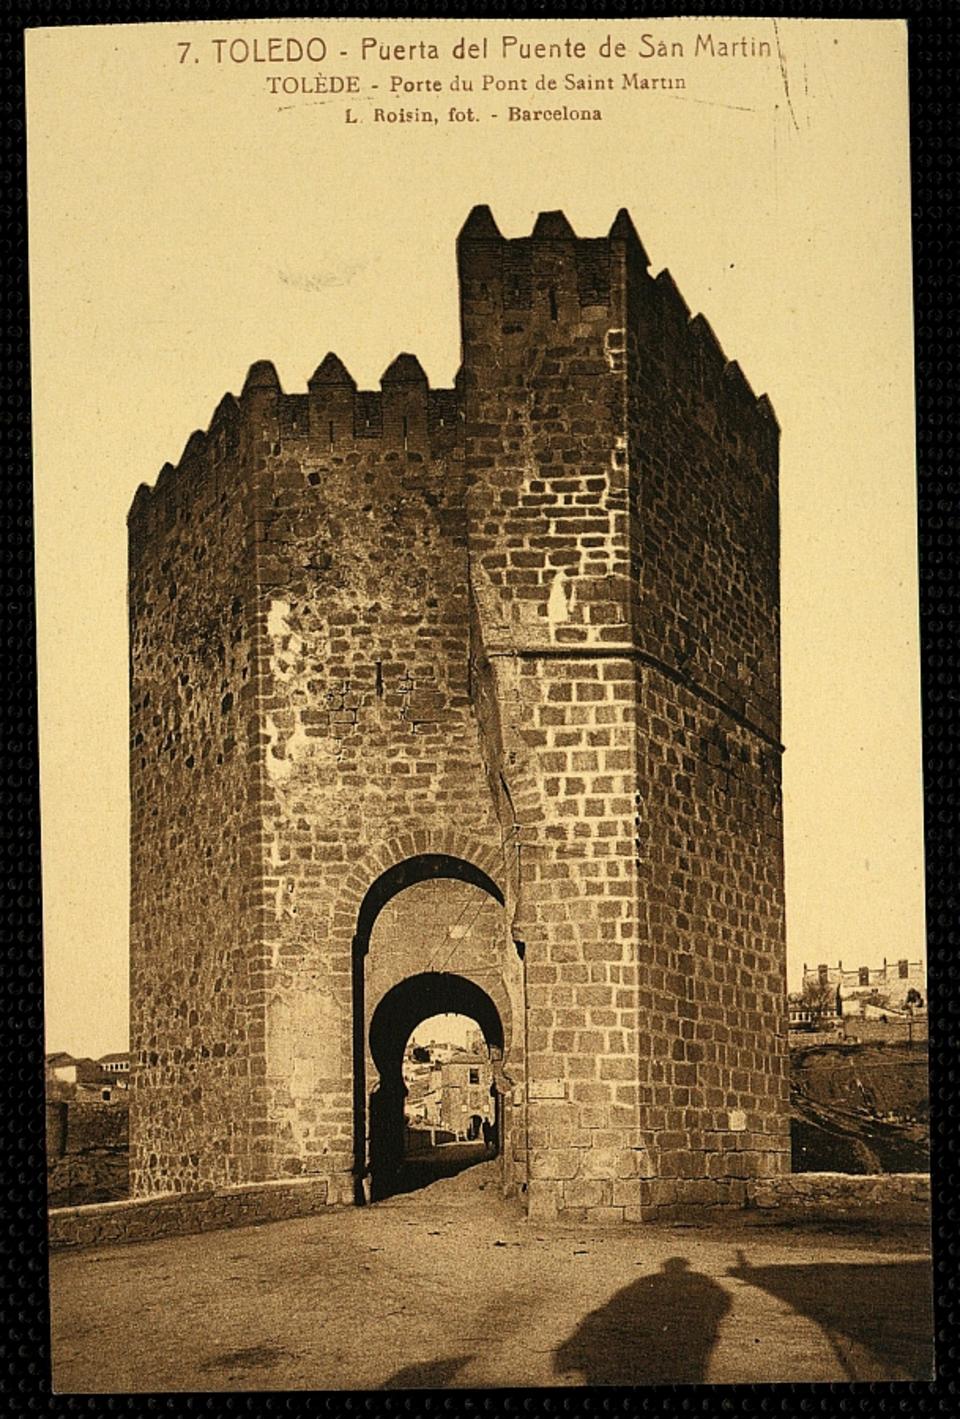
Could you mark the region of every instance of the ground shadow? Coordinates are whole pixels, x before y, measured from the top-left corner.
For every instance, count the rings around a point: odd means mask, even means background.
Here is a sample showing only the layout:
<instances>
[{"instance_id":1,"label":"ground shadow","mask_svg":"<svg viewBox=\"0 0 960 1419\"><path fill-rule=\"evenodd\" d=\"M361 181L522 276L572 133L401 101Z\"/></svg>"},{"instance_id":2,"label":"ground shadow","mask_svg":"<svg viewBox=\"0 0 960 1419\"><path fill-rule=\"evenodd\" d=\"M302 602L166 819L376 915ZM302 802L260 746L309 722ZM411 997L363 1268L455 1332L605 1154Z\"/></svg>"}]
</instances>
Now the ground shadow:
<instances>
[{"instance_id":1,"label":"ground shadow","mask_svg":"<svg viewBox=\"0 0 960 1419\"><path fill-rule=\"evenodd\" d=\"M382 1390L444 1388L474 1357L470 1355L460 1355L403 1367L381 1385Z\"/></svg>"},{"instance_id":2,"label":"ground shadow","mask_svg":"<svg viewBox=\"0 0 960 1419\"><path fill-rule=\"evenodd\" d=\"M717 1339L719 1324L732 1305L725 1290L706 1275L690 1271L687 1260L676 1256L664 1262L659 1273L640 1277L582 1320L573 1334L556 1351L553 1368L558 1375L579 1371L586 1385L703 1384L709 1359Z\"/></svg>"},{"instance_id":3,"label":"ground shadow","mask_svg":"<svg viewBox=\"0 0 960 1419\"><path fill-rule=\"evenodd\" d=\"M400 1194L416 1191L442 1178L452 1177L469 1168L490 1160L493 1154L480 1142L439 1145L435 1148L405 1158L396 1170L381 1179L372 1194L372 1200L377 1201Z\"/></svg>"},{"instance_id":4,"label":"ground shadow","mask_svg":"<svg viewBox=\"0 0 960 1419\"><path fill-rule=\"evenodd\" d=\"M818 1263L793 1265L751 1266L742 1251L738 1252L738 1263L728 1274L770 1293L818 1325L828 1339L846 1376L851 1380L863 1378L857 1350L866 1350L888 1370L896 1369L905 1379L930 1380L933 1376L932 1265L927 1261L905 1261L885 1263Z\"/></svg>"}]
</instances>

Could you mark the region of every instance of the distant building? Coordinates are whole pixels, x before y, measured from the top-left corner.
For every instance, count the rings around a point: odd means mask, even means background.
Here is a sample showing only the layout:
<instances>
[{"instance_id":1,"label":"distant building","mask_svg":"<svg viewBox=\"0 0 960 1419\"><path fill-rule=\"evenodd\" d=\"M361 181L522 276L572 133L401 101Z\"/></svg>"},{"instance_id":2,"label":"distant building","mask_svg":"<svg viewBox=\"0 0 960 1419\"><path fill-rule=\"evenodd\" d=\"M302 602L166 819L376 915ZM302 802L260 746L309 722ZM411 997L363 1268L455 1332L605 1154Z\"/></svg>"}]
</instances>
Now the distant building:
<instances>
[{"instance_id":1,"label":"distant building","mask_svg":"<svg viewBox=\"0 0 960 1419\"><path fill-rule=\"evenodd\" d=\"M87 1057L77 1058L63 1052L47 1056L45 1063L45 1074L48 1083L89 1086L99 1084L106 1076L98 1061Z\"/></svg>"},{"instance_id":2,"label":"distant building","mask_svg":"<svg viewBox=\"0 0 960 1419\"><path fill-rule=\"evenodd\" d=\"M791 1030L812 1030L819 1024L822 1014L821 1008L799 994L790 994L788 998L788 1025Z\"/></svg>"},{"instance_id":3,"label":"distant building","mask_svg":"<svg viewBox=\"0 0 960 1419\"><path fill-rule=\"evenodd\" d=\"M430 1063L414 1058L412 1049L407 1051L404 1070L406 1085L405 1115L412 1128L441 1129L465 1140L480 1137L484 1120L494 1122L495 1108L491 1090L493 1079L491 1063L482 1044L476 1049L464 1049L444 1043L431 1042L426 1048L431 1056Z\"/></svg>"},{"instance_id":4,"label":"distant building","mask_svg":"<svg viewBox=\"0 0 960 1419\"><path fill-rule=\"evenodd\" d=\"M57 1052L45 1056L45 1090L48 1097L65 1097L86 1096L95 1098L102 1102L111 1102L118 1093L124 1094L129 1084L129 1054L124 1052L111 1053L97 1060L87 1057L76 1058L65 1052Z\"/></svg>"},{"instance_id":5,"label":"distant building","mask_svg":"<svg viewBox=\"0 0 960 1419\"><path fill-rule=\"evenodd\" d=\"M65 1083L76 1083L78 1061L72 1056L65 1052L57 1052L46 1055L45 1060L45 1077L48 1084L56 1082Z\"/></svg>"},{"instance_id":6,"label":"distant building","mask_svg":"<svg viewBox=\"0 0 960 1419\"><path fill-rule=\"evenodd\" d=\"M887 1014L911 1014L926 1011L926 975L923 961L911 961L905 958L890 962L885 958L882 967L859 967L846 970L839 960L836 969L822 963L812 969L804 965L803 983L805 991L834 989L840 1004L840 1013L844 1016L854 1015L877 1018Z\"/></svg>"},{"instance_id":7,"label":"distant building","mask_svg":"<svg viewBox=\"0 0 960 1419\"><path fill-rule=\"evenodd\" d=\"M483 1121L493 1122L495 1117L494 1101L491 1089L493 1078L490 1062L485 1051L458 1050L441 1065L441 1086L442 1090L441 1125L465 1139L475 1139L480 1135Z\"/></svg>"},{"instance_id":8,"label":"distant building","mask_svg":"<svg viewBox=\"0 0 960 1419\"><path fill-rule=\"evenodd\" d=\"M425 1127L440 1127L442 1123L442 1097L440 1069L429 1071L411 1080L408 1084L405 1111L409 1123Z\"/></svg>"},{"instance_id":9,"label":"distant building","mask_svg":"<svg viewBox=\"0 0 960 1419\"><path fill-rule=\"evenodd\" d=\"M404 1052L404 1059L409 1062L429 1062L434 1063L450 1058L459 1051L459 1046L448 1040L439 1041L432 1039L427 1042L414 1043L409 1041Z\"/></svg>"}]
</instances>

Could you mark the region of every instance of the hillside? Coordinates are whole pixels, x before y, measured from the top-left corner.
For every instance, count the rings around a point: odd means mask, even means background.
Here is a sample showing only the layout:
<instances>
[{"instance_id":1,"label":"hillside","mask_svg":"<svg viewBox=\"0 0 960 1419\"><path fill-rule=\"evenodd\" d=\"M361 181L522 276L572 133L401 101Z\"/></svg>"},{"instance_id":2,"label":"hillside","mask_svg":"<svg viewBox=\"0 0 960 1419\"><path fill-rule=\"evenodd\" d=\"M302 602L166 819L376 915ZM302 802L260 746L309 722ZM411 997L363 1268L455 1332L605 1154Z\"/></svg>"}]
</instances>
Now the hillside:
<instances>
[{"instance_id":1,"label":"hillside","mask_svg":"<svg viewBox=\"0 0 960 1419\"><path fill-rule=\"evenodd\" d=\"M857 1173L926 1171L929 1167L929 1099L928 1054L925 1046L885 1043L802 1046L791 1048L791 1099L792 1167L794 1172L825 1171Z\"/></svg>"}]
</instances>

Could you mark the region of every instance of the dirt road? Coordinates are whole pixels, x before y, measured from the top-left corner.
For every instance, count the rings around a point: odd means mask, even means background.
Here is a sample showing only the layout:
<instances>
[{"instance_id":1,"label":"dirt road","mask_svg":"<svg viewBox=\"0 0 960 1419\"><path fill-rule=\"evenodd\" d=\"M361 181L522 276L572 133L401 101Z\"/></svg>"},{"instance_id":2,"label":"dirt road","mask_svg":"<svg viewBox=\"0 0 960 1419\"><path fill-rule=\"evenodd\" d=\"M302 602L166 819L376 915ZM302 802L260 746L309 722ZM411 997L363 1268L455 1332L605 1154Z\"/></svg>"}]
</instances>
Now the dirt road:
<instances>
[{"instance_id":1,"label":"dirt road","mask_svg":"<svg viewBox=\"0 0 960 1419\"><path fill-rule=\"evenodd\" d=\"M530 1223L496 1194L495 1165L487 1164L375 1206L252 1228L53 1256L51 1268L55 1387L58 1392L109 1392L418 1388L907 1379L931 1377L930 1265L922 1229L876 1231L758 1226L563 1228Z\"/></svg>"}]
</instances>

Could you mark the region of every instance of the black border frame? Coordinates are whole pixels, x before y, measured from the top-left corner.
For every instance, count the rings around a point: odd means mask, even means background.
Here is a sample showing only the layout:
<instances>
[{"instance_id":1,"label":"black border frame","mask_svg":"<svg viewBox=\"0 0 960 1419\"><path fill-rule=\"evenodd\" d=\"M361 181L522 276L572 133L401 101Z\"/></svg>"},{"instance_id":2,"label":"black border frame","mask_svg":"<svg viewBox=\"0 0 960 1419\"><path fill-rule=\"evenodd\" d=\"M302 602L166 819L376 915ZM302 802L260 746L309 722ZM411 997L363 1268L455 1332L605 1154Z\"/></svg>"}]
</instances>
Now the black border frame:
<instances>
[{"instance_id":1,"label":"black border frame","mask_svg":"<svg viewBox=\"0 0 960 1419\"><path fill-rule=\"evenodd\" d=\"M938 1378L932 1383L780 1385L647 1389L280 1393L173 1395L54 1396L50 1392L42 1077L43 1026L30 391L26 230L23 29L39 26L262 18L268 7L127 0L13 1L1 16L3 193L0 220L5 327L0 368L0 411L5 475L0 483L0 602L8 668L0 683L4 796L0 825L0 915L8 948L0 989L8 1034L2 1058L6 1259L0 1314L1 1412L13 1415L280 1414L490 1415L739 1414L749 1416L930 1414L949 1419L960 1410L957 1376L956 1198L960 1179L955 1131L958 922L956 819L960 689L957 676L960 633L956 579L960 514L953 468L956 452L957 364L954 326L958 260L950 239L957 230L958 106L957 82L960 11L954 0L779 4L775 13L783 18L908 20L909 40L914 269L923 748L931 1067L933 1100L935 1280ZM458 18L636 18L626 2L589 5L496 4L458 14ZM679 4L645 6L644 16L696 15L757 16L765 7L741 3L717 9ZM397 5L387 11L388 18L442 18L447 8ZM362 0L353 8L325 7L324 15L372 19L386 17Z\"/></svg>"}]
</instances>

